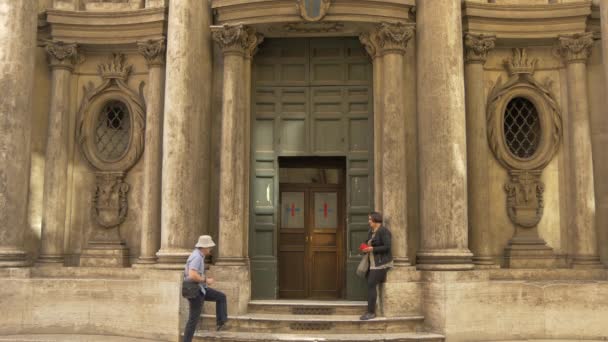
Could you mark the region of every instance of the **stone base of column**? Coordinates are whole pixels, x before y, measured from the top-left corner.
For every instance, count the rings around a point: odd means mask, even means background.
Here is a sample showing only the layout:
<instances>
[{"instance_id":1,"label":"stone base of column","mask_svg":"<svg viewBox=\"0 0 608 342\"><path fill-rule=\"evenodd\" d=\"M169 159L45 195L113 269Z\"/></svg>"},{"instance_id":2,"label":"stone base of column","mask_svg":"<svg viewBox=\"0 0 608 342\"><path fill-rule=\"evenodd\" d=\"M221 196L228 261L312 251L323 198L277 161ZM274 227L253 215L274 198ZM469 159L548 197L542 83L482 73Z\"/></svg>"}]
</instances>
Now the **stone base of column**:
<instances>
[{"instance_id":1,"label":"stone base of column","mask_svg":"<svg viewBox=\"0 0 608 342\"><path fill-rule=\"evenodd\" d=\"M129 267L129 250L124 243L117 243L113 244L107 243L100 243L90 242L87 247L83 251L80 257L80 267Z\"/></svg>"},{"instance_id":2,"label":"stone base of column","mask_svg":"<svg viewBox=\"0 0 608 342\"><path fill-rule=\"evenodd\" d=\"M209 268L205 275L210 277L216 280L212 287L226 294L228 303L228 309L229 315L237 315L246 313L251 296L251 283L250 268L248 264L242 265L220 265L216 263ZM206 310L211 310L210 313L215 313L214 307L209 305Z\"/></svg>"},{"instance_id":3,"label":"stone base of column","mask_svg":"<svg viewBox=\"0 0 608 342\"><path fill-rule=\"evenodd\" d=\"M156 253L157 258L157 263L155 268L159 269L170 270L183 270L186 262L188 258L192 252L192 250L182 249L175 250L161 250Z\"/></svg>"},{"instance_id":4,"label":"stone base of column","mask_svg":"<svg viewBox=\"0 0 608 342\"><path fill-rule=\"evenodd\" d=\"M397 267L410 267L411 265L409 258L405 257L395 257L393 260L394 266Z\"/></svg>"},{"instance_id":5,"label":"stone base of column","mask_svg":"<svg viewBox=\"0 0 608 342\"><path fill-rule=\"evenodd\" d=\"M501 266L495 263L493 258L492 257L484 256L474 256L472 260L473 260L474 268L477 269L497 269Z\"/></svg>"},{"instance_id":6,"label":"stone base of column","mask_svg":"<svg viewBox=\"0 0 608 342\"><path fill-rule=\"evenodd\" d=\"M249 262L248 263L248 258L238 257L220 257L215 263L215 265L220 266L247 266Z\"/></svg>"},{"instance_id":7,"label":"stone base of column","mask_svg":"<svg viewBox=\"0 0 608 342\"><path fill-rule=\"evenodd\" d=\"M571 267L575 269L600 269L605 267L601 262L599 256L595 255L578 255L573 257Z\"/></svg>"},{"instance_id":8,"label":"stone base of column","mask_svg":"<svg viewBox=\"0 0 608 342\"><path fill-rule=\"evenodd\" d=\"M378 287L377 313L382 316L391 317L405 316L421 312L419 286L420 274L413 265L408 267L395 267L388 271L386 281Z\"/></svg>"},{"instance_id":9,"label":"stone base of column","mask_svg":"<svg viewBox=\"0 0 608 342\"><path fill-rule=\"evenodd\" d=\"M541 239L532 241L528 240L524 241L519 241L513 238L505 249L505 266L509 268L554 268L556 264L556 259L552 248L546 245L545 241Z\"/></svg>"},{"instance_id":10,"label":"stone base of column","mask_svg":"<svg viewBox=\"0 0 608 342\"><path fill-rule=\"evenodd\" d=\"M472 270L474 267L472 260L473 254L467 249L440 249L438 250L422 250L417 253L417 269L421 270L438 271L449 271L468 270Z\"/></svg>"},{"instance_id":11,"label":"stone base of column","mask_svg":"<svg viewBox=\"0 0 608 342\"><path fill-rule=\"evenodd\" d=\"M26 267L31 265L27 259L27 254L25 251L13 249L0 249L0 267Z\"/></svg>"},{"instance_id":12,"label":"stone base of column","mask_svg":"<svg viewBox=\"0 0 608 342\"><path fill-rule=\"evenodd\" d=\"M139 257L136 262L132 266L132 267L137 268L155 268L158 260L157 257Z\"/></svg>"},{"instance_id":13,"label":"stone base of column","mask_svg":"<svg viewBox=\"0 0 608 342\"><path fill-rule=\"evenodd\" d=\"M36 261L35 264L42 267L45 266L63 266L64 262L64 258L63 255L40 255Z\"/></svg>"}]
</instances>

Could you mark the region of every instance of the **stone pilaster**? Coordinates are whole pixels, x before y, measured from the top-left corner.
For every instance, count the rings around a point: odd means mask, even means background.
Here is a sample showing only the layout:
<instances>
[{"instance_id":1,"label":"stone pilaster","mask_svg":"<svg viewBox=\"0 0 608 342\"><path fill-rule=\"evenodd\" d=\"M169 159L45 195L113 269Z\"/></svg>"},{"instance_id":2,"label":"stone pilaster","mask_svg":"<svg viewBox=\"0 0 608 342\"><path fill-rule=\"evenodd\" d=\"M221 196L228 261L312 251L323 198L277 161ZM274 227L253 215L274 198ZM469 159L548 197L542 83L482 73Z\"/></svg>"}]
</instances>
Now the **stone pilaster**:
<instances>
[{"instance_id":1,"label":"stone pilaster","mask_svg":"<svg viewBox=\"0 0 608 342\"><path fill-rule=\"evenodd\" d=\"M164 71L166 44L163 38L138 43L138 49L147 61L148 69L145 145L143 160L144 165L142 211L142 222L140 256L137 261L138 266L155 264L157 260L156 253L160 247L161 223L160 219L161 213L161 199L162 155L162 120L164 96Z\"/></svg>"},{"instance_id":2,"label":"stone pilaster","mask_svg":"<svg viewBox=\"0 0 608 342\"><path fill-rule=\"evenodd\" d=\"M601 24L602 50L602 62L604 69L604 84L605 98L608 99L608 0L600 0Z\"/></svg>"},{"instance_id":3,"label":"stone pilaster","mask_svg":"<svg viewBox=\"0 0 608 342\"><path fill-rule=\"evenodd\" d=\"M468 211L470 248L474 255L472 260L477 267L498 267L492 260L491 253L488 248L491 237L491 225L489 221L489 211L490 196L487 184L489 184L488 163L491 157L487 141L486 112L486 98L484 90L484 65L486 61L488 52L494 48L496 36L475 35L468 33L464 37L465 59L466 119L468 190Z\"/></svg>"},{"instance_id":4,"label":"stone pilaster","mask_svg":"<svg viewBox=\"0 0 608 342\"><path fill-rule=\"evenodd\" d=\"M372 32L361 34L360 39L374 60L374 65L379 61L380 68L374 66L374 70L380 73L382 91L376 94L378 105L374 104L374 108L382 106L380 124L375 126L377 139L381 147L387 147L378 151L377 158L380 162L381 167L376 167L375 182L379 184L381 193L378 198L381 202L376 204L382 208L385 224L391 230L393 237L392 253L394 257L396 266L406 266L410 264L407 255L407 215L406 148L405 133L406 115L401 93L404 85L404 76L403 69L405 52L408 43L415 33L414 27L401 24L380 23Z\"/></svg>"},{"instance_id":5,"label":"stone pilaster","mask_svg":"<svg viewBox=\"0 0 608 342\"><path fill-rule=\"evenodd\" d=\"M38 3L33 1L0 0L0 21L2 25L0 32L0 44L3 50L0 60L0 90L3 94L0 98L0 267L26 266L28 262L23 246L24 242L24 233L27 228L27 207L30 170L30 140L35 51L36 45L36 32Z\"/></svg>"},{"instance_id":6,"label":"stone pilaster","mask_svg":"<svg viewBox=\"0 0 608 342\"><path fill-rule=\"evenodd\" d=\"M169 2L166 71L162 150L161 235L161 248L157 254L160 268L182 268L198 237L204 233L208 217L210 157L210 141L211 65L212 55L210 30L211 18L211 8L205 1L193 0L183 0Z\"/></svg>"},{"instance_id":7,"label":"stone pilaster","mask_svg":"<svg viewBox=\"0 0 608 342\"><path fill-rule=\"evenodd\" d=\"M250 69L251 65L250 59L257 46L262 41L262 36L258 34L252 29L243 25L231 26L225 25L212 28L213 38L222 51L224 60L224 71L220 163L220 184L219 191L221 195L219 203L219 249L218 264L235 265L245 265L247 257L246 251L248 219L243 213L247 212L247 198L249 183L248 167L249 144L248 113L250 105L246 102L250 97L250 84L243 81L251 77Z\"/></svg>"},{"instance_id":8,"label":"stone pilaster","mask_svg":"<svg viewBox=\"0 0 608 342\"><path fill-rule=\"evenodd\" d=\"M417 254L418 261L417 268L425 270L464 270L473 268L472 255L468 248L466 130L462 29L461 0L432 1L416 0L417 44L417 66L418 126L419 154L421 246Z\"/></svg>"},{"instance_id":9,"label":"stone pilaster","mask_svg":"<svg viewBox=\"0 0 608 342\"><path fill-rule=\"evenodd\" d=\"M37 262L43 264L55 264L62 265L64 259L63 254L68 178L68 166L69 118L71 78L74 67L80 57L77 44L72 43L68 44L58 41L49 41L44 44L48 57L51 70L51 98L45 160L45 172L43 196L43 206L40 255Z\"/></svg>"},{"instance_id":10,"label":"stone pilaster","mask_svg":"<svg viewBox=\"0 0 608 342\"><path fill-rule=\"evenodd\" d=\"M572 267L602 267L599 260L598 246L595 217L595 199L592 150L589 112L586 63L590 55L593 44L592 33L584 33L564 36L560 36L556 49L566 65L567 73L568 111L570 118L571 141L570 146L571 163L570 168L572 177L570 181L573 197L572 202L570 227L575 234Z\"/></svg>"}]
</instances>

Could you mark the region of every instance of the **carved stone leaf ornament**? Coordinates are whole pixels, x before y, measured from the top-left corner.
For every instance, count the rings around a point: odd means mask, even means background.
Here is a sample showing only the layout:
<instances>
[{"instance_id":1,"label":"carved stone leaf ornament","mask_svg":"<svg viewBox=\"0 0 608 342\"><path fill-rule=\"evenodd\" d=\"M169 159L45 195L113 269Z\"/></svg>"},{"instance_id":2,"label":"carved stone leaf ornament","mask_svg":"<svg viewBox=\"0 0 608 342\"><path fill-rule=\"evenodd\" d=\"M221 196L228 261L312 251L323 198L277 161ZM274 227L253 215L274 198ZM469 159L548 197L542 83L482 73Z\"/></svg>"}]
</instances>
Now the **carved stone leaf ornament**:
<instances>
[{"instance_id":1,"label":"carved stone leaf ornament","mask_svg":"<svg viewBox=\"0 0 608 342\"><path fill-rule=\"evenodd\" d=\"M507 210L510 220L522 227L529 228L535 227L540 221L543 215L544 203L543 195L544 191L544 184L540 181L541 171L520 171L514 170L509 172L511 180L505 184L505 190L507 193Z\"/></svg>"},{"instance_id":2,"label":"carved stone leaf ornament","mask_svg":"<svg viewBox=\"0 0 608 342\"><path fill-rule=\"evenodd\" d=\"M127 65L125 56L121 54L113 54L109 61L98 66L99 74L103 81L101 85L95 88L91 82L84 90L84 96L79 110L78 141L85 157L94 169L96 176L96 187L93 199L93 206L92 210L94 219L101 227L108 228L116 227L124 222L128 211L127 194L130 187L124 180L127 172L134 166L141 156L144 148L145 116L145 106L141 86L138 93L130 88L126 82L132 69L132 65ZM109 103L115 101L121 103L128 111L124 120L129 120L124 126L129 127L128 134L128 142L123 153L115 160L109 160L100 153L96 144L98 123L108 121L107 125L112 125L111 120L99 117L105 114L102 109Z\"/></svg>"},{"instance_id":3,"label":"carved stone leaf ornament","mask_svg":"<svg viewBox=\"0 0 608 342\"><path fill-rule=\"evenodd\" d=\"M415 36L415 26L410 24L396 23L390 23L382 22L369 32L364 32L359 35L359 39L372 59L390 53L394 53L405 54L408 43Z\"/></svg>"}]
</instances>

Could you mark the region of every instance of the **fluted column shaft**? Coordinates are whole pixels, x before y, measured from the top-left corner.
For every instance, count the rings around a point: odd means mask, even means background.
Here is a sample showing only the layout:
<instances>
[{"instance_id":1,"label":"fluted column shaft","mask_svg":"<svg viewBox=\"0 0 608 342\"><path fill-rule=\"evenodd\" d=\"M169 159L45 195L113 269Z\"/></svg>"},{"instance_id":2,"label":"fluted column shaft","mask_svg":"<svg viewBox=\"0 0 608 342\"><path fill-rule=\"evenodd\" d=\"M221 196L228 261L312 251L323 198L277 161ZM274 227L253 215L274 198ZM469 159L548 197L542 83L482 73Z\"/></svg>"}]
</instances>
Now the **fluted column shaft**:
<instances>
[{"instance_id":1,"label":"fluted column shaft","mask_svg":"<svg viewBox=\"0 0 608 342\"><path fill-rule=\"evenodd\" d=\"M213 26L213 38L222 50L224 61L220 163L219 208L219 246L218 265L245 265L247 257L247 235L248 219L246 215L248 211L249 163L249 113L250 85L247 81L251 76L250 70L251 64L250 59L253 52L262 39L261 35L256 34L254 30L243 25L231 26Z\"/></svg>"},{"instance_id":2,"label":"fluted column shaft","mask_svg":"<svg viewBox=\"0 0 608 342\"><path fill-rule=\"evenodd\" d=\"M417 19L417 89L419 154L421 246L417 256L419 269L432 270L459 270L472 268L472 255L468 249L467 192L466 130L461 5L461 0L432 1L418 0L416 13Z\"/></svg>"},{"instance_id":3,"label":"fluted column shaft","mask_svg":"<svg viewBox=\"0 0 608 342\"><path fill-rule=\"evenodd\" d=\"M490 202L488 164L490 156L487 140L486 113L486 98L484 90L484 64L487 58L487 52L495 47L495 36L489 36L466 34L464 42L465 46L465 58L466 118L467 154L468 206L469 242L470 248L473 253L473 263L479 267L490 266L494 264L489 247L491 228L488 212Z\"/></svg>"},{"instance_id":4,"label":"fluted column shaft","mask_svg":"<svg viewBox=\"0 0 608 342\"><path fill-rule=\"evenodd\" d=\"M205 225L208 221L210 150L211 61L212 57L210 30L211 10L207 2L198 0L182 0L169 2L166 75L163 128L161 211L161 248L157 254L160 268L181 268L196 243L198 236L205 232Z\"/></svg>"},{"instance_id":5,"label":"fluted column shaft","mask_svg":"<svg viewBox=\"0 0 608 342\"><path fill-rule=\"evenodd\" d=\"M0 47L0 89L2 93L0 97L0 267L27 266L26 252L23 250L24 234L27 228L27 206L30 171L30 160L31 146L30 141L35 49L38 2L30 1L0 0Z\"/></svg>"},{"instance_id":6,"label":"fluted column shaft","mask_svg":"<svg viewBox=\"0 0 608 342\"><path fill-rule=\"evenodd\" d=\"M405 104L403 100L404 76L403 70L404 60L407 44L414 34L414 27L396 24L380 23L372 32L361 34L360 39L373 59L375 76L374 82L378 87L374 92L376 99L374 106L374 130L376 146L374 150L375 154L375 173L374 180L376 196L375 208L382 208L384 223L391 231L393 237L392 252L396 266L406 266L410 264L407 255L407 234L408 226L407 215L406 142L405 126L406 122Z\"/></svg>"},{"instance_id":7,"label":"fluted column shaft","mask_svg":"<svg viewBox=\"0 0 608 342\"><path fill-rule=\"evenodd\" d=\"M593 44L592 33L559 36L558 51L566 64L567 73L568 105L568 110L570 118L570 132L571 178L571 184L573 197L571 218L570 225L575 233L572 267L602 267L599 260L598 246L595 217L595 197L593 173L593 161L588 96L586 63L590 55Z\"/></svg>"},{"instance_id":8,"label":"fluted column shaft","mask_svg":"<svg viewBox=\"0 0 608 342\"><path fill-rule=\"evenodd\" d=\"M161 227L161 199L162 155L162 125L163 119L164 85L165 41L163 37L160 39L137 43L139 51L146 59L148 64L148 78L147 91L145 145L143 157L143 181L142 218L140 256L137 261L137 265L151 265L157 263L156 252L160 249Z\"/></svg>"},{"instance_id":9,"label":"fluted column shaft","mask_svg":"<svg viewBox=\"0 0 608 342\"><path fill-rule=\"evenodd\" d=\"M71 78L74 66L78 60L78 53L76 44L67 44L51 41L44 44L49 59L51 71L51 97L46 148L43 196L43 207L41 237L41 248L38 263L63 264L64 257L63 252L66 215L66 205L68 182L68 165L69 117Z\"/></svg>"}]
</instances>

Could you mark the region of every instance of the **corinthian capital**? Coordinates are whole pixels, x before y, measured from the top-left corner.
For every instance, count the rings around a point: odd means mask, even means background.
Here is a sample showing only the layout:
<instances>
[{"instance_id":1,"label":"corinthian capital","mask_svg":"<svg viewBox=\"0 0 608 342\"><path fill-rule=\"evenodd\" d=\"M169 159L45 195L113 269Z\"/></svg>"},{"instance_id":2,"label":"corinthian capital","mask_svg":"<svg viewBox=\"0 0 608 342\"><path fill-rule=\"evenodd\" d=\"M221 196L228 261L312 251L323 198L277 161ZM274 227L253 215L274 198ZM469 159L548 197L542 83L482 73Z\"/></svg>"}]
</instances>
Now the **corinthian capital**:
<instances>
[{"instance_id":1,"label":"corinthian capital","mask_svg":"<svg viewBox=\"0 0 608 342\"><path fill-rule=\"evenodd\" d=\"M362 33L359 37L361 42L365 47L368 53L373 58L384 55L388 53L392 53L405 54L407 45L415 33L415 29L413 25L408 25L400 23L393 24L384 22L379 24L370 32Z\"/></svg>"},{"instance_id":2,"label":"corinthian capital","mask_svg":"<svg viewBox=\"0 0 608 342\"><path fill-rule=\"evenodd\" d=\"M222 50L223 54L239 54L245 57L250 57L254 55L257 50L257 46L262 42L263 36L255 31L253 28L240 24L241 25L230 25L212 26L212 36L214 40Z\"/></svg>"},{"instance_id":3,"label":"corinthian capital","mask_svg":"<svg viewBox=\"0 0 608 342\"><path fill-rule=\"evenodd\" d=\"M465 63L480 63L482 64L486 62L488 52L495 47L496 36L486 36L482 34L478 35L467 33L464 38L465 56Z\"/></svg>"},{"instance_id":4,"label":"corinthian capital","mask_svg":"<svg viewBox=\"0 0 608 342\"><path fill-rule=\"evenodd\" d=\"M558 43L556 49L557 53L562 57L567 64L574 63L586 63L590 55L593 44L593 32L584 33L569 35L560 35L558 38Z\"/></svg>"},{"instance_id":5,"label":"corinthian capital","mask_svg":"<svg viewBox=\"0 0 608 342\"><path fill-rule=\"evenodd\" d=\"M51 68L67 68L71 70L77 63L81 62L83 57L78 51L78 45L75 43L66 43L59 41L48 40L43 42L42 45L45 49L48 59Z\"/></svg>"},{"instance_id":6,"label":"corinthian capital","mask_svg":"<svg viewBox=\"0 0 608 342\"><path fill-rule=\"evenodd\" d=\"M164 65L165 61L166 42L164 37L159 39L143 41L144 42L137 42L138 51L142 54L147 61L149 66L160 66Z\"/></svg>"}]
</instances>

